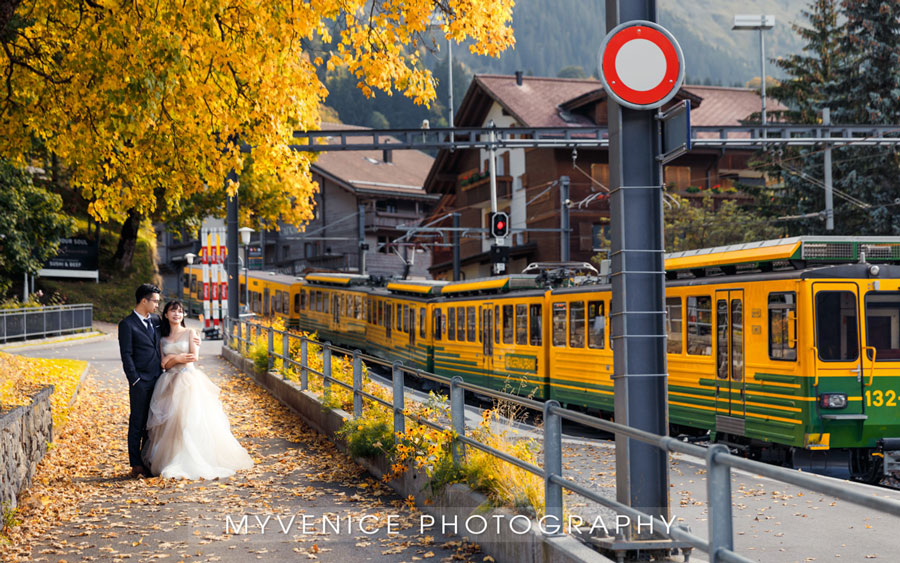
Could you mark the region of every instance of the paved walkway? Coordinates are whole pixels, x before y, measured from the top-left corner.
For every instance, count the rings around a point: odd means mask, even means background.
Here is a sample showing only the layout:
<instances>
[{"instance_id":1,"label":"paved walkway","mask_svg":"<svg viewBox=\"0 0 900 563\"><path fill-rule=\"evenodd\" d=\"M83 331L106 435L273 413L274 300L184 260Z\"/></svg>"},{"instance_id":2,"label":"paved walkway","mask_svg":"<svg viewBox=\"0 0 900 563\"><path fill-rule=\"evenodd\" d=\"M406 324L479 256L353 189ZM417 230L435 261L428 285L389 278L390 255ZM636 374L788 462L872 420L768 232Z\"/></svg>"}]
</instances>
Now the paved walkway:
<instances>
[{"instance_id":1,"label":"paved walkway","mask_svg":"<svg viewBox=\"0 0 900 563\"><path fill-rule=\"evenodd\" d=\"M38 357L65 357L91 361L89 376L79 396L73 416L57 440L53 451L41 464L33 486L22 502L23 525L18 531L18 553L8 552L5 557L38 561L190 561L246 561L255 559L346 561L491 561L474 546L456 537L420 532L420 514L385 486L370 477L351 460L218 356L222 342L203 342L199 365L218 386L236 438L248 449L256 463L254 468L222 481L193 481L129 478L126 449L127 385L121 370L114 325L97 326L109 336L48 346L32 346L11 352Z\"/></svg>"}]
</instances>

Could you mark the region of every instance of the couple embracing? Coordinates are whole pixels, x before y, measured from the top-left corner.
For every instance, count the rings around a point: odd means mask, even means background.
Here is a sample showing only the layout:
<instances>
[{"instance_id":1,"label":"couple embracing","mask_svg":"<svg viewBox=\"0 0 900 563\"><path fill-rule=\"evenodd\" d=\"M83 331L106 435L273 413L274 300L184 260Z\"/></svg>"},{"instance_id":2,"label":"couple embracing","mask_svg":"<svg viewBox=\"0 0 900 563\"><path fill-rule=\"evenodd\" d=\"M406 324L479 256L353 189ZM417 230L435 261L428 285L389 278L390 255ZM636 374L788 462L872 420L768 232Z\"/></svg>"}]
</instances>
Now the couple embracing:
<instances>
[{"instance_id":1,"label":"couple embracing","mask_svg":"<svg viewBox=\"0 0 900 563\"><path fill-rule=\"evenodd\" d=\"M250 468L254 462L232 435L229 422L218 398L218 389L197 366L200 340L196 332L184 326L184 306L177 300L166 303L160 320L155 314L160 302L160 289L150 284L143 284L135 290L136 304L134 311L118 324L118 337L122 362L129 386L130 412L128 434L128 453L133 477L157 475L165 478L206 479L224 478L233 475L236 470Z\"/></svg>"}]
</instances>

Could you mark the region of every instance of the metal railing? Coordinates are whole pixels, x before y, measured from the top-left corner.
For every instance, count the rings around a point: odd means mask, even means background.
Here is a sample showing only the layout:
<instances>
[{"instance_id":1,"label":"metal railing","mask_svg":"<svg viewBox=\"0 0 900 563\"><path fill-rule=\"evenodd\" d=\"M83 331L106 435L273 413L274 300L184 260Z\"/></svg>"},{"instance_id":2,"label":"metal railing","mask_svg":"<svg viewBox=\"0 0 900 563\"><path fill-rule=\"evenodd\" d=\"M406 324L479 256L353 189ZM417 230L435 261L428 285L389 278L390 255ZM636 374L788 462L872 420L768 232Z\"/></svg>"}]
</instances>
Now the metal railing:
<instances>
[{"instance_id":1,"label":"metal railing","mask_svg":"<svg viewBox=\"0 0 900 563\"><path fill-rule=\"evenodd\" d=\"M93 304L65 305L11 309L0 309L0 343L6 343L12 340L23 340L31 337L60 335L92 329Z\"/></svg>"},{"instance_id":2,"label":"metal railing","mask_svg":"<svg viewBox=\"0 0 900 563\"><path fill-rule=\"evenodd\" d=\"M900 517L900 501L866 494L847 487L839 481L746 459L731 454L727 446L718 444L702 447L667 436L658 435L562 408L556 400L542 402L467 383L460 377L448 378L364 354L358 350L349 350L324 342L318 342L303 335L277 330L254 322L226 320L225 345L246 357L251 342L265 334L268 342L268 370L272 370L276 359L283 360L282 377L287 379L287 365L299 369L301 390L307 390L310 373L322 378L326 394L334 383L353 392L353 417L362 416L364 398L392 409L394 434L405 431L404 397L405 391L405 373L450 387L450 425L456 434L451 449L454 464L462 461L467 446L476 448L543 478L545 483L545 518L555 522L553 535L561 535L563 527L563 489L567 489L616 512L644 522L652 520L654 533L676 542L680 542L707 553L712 563L723 562L749 563L753 562L734 551L731 479L731 469L739 469L824 494L862 506ZM708 541L677 526L668 526L660 519L592 491L564 477L562 461L562 419L643 442L668 452L676 452L704 460L707 468ZM543 438L544 468L538 467L466 436L464 394L465 390L542 412L544 416ZM392 401L388 402L363 391L362 362L390 367L393 375ZM353 385L349 385L332 376L331 359L334 352L352 356ZM309 367L309 343L322 347L323 371ZM290 339L300 339L300 362L290 356ZM439 431L447 428L428 420L416 420ZM273 346L276 334L282 337L282 351L276 351Z\"/></svg>"}]
</instances>

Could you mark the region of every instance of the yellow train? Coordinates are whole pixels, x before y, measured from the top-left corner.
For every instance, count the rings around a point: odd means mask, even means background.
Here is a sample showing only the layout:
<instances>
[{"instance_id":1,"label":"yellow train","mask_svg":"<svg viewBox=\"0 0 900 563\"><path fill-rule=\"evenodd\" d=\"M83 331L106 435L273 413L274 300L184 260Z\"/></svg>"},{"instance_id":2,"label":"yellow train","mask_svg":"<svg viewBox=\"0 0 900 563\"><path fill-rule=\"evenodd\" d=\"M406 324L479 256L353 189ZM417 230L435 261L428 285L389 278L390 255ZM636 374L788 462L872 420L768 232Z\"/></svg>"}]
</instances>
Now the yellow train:
<instances>
[{"instance_id":1,"label":"yellow train","mask_svg":"<svg viewBox=\"0 0 900 563\"><path fill-rule=\"evenodd\" d=\"M830 467L859 479L872 480L900 468L900 265L900 238L800 237L667 255L666 323L668 338L668 390L670 423L680 428L710 431L711 439L730 444L758 458L819 469ZM319 333L320 338L446 376L462 376L467 381L540 399L555 399L566 405L611 412L613 408L613 355L614 335L610 335L611 287L595 278L547 285L546 276L516 275L450 283L405 281L374 285L368 277L340 274L311 274L302 279L261 273L250 273L250 305L253 312L283 316L291 326Z\"/></svg>"}]
</instances>

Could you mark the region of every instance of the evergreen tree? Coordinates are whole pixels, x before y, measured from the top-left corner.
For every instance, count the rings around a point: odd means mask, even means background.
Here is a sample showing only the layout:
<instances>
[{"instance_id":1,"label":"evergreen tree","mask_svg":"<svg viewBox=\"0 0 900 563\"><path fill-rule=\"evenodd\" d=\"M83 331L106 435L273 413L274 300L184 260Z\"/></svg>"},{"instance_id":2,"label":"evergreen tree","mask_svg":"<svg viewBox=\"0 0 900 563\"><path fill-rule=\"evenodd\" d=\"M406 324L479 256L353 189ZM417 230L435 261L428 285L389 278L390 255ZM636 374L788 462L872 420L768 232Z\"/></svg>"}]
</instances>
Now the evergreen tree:
<instances>
[{"instance_id":1,"label":"evergreen tree","mask_svg":"<svg viewBox=\"0 0 900 563\"><path fill-rule=\"evenodd\" d=\"M842 55L838 62L835 82L828 88L833 94L832 122L845 124L856 123L887 125L900 123L900 2L880 0L843 0L841 4L846 23L838 48ZM867 203L869 207L863 208L845 203L835 207L835 229L849 234L870 235L900 235L900 220L894 200L900 195L896 180L900 174L900 159L891 147L850 147L837 148L834 152L834 172L835 186Z\"/></svg>"}]
</instances>

